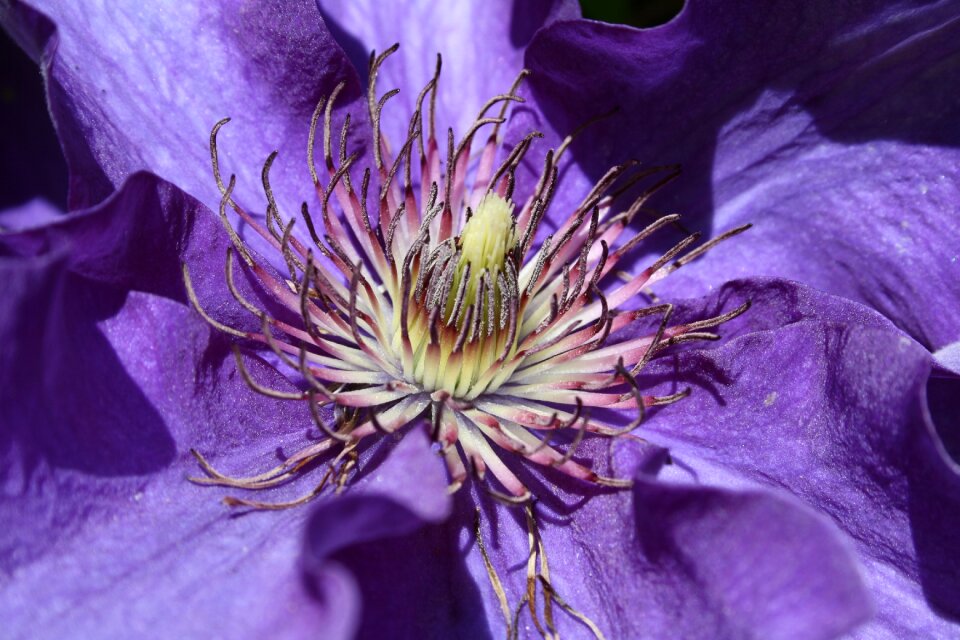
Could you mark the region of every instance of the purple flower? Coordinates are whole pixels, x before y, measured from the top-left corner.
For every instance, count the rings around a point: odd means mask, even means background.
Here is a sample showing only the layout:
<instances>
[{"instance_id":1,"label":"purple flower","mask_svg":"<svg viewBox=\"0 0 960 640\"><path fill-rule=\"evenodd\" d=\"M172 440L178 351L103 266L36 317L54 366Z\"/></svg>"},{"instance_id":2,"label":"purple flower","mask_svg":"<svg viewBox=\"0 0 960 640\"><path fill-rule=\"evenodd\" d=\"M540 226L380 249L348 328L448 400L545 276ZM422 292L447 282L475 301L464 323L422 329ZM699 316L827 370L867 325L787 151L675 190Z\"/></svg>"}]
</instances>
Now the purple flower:
<instances>
[{"instance_id":1,"label":"purple flower","mask_svg":"<svg viewBox=\"0 0 960 640\"><path fill-rule=\"evenodd\" d=\"M674 22L649 32L581 21L567 4L535 3L394 9L300 3L271 6L106 9L53 1L38 7L53 23L20 3L0 9L5 26L44 67L51 109L70 169L69 216L20 209L0 217L6 299L0 309L3 479L0 612L13 636L244 636L496 637L510 628L532 637L555 628L570 636L664 637L944 636L956 631L960 584L955 538L960 510L955 399L958 283L955 272L957 131L955 2L877 8L829 3L721 7L693 1ZM532 70L506 136L542 129L548 149L586 121L619 107L570 146L545 224L562 224L608 167L633 157L656 164L683 163L686 173L650 202L714 237L752 220L757 226L668 278L656 293L677 304L673 320L683 325L753 303L752 310L721 325L722 340L655 359L637 377L644 394L664 396L690 386L690 397L650 415L633 439L586 438L577 457L609 476L634 479L629 491L611 491L507 458L508 464L540 501L528 511L493 502L476 481L448 496L450 476L420 427L377 439L338 469L348 481L341 496L323 494L315 507L237 516L215 499L228 494L190 484L194 447L231 475L245 475L308 445L315 435L308 405L253 394L243 378L293 394L301 389L274 368L278 358L245 345L247 374L230 357L234 339L212 330L188 304L180 267L187 264L196 300L215 321L252 335L264 330L226 288L222 265L230 240L216 216L221 200L204 145L210 126L227 114L234 119L220 134L220 164L238 175L232 199L255 213L265 208L258 165L278 147L270 177L278 211L297 211L313 182L303 154L317 101L344 83L331 117L336 127L352 114L345 152L370 152L364 97L366 52L400 41L399 64L384 64L376 82L403 90L384 110L383 131L396 147L408 136L409 115L440 51L445 64L437 101L437 129L464 132L486 98L506 91L521 66ZM324 460L290 486L270 490L269 501L292 499L322 481ZM239 267L241 293L278 317L285 311ZM534 189L539 163L530 161L516 170L517 201ZM622 265L637 274L666 247L654 246ZM278 256L244 224L244 246L261 256Z\"/></svg>"}]
</instances>

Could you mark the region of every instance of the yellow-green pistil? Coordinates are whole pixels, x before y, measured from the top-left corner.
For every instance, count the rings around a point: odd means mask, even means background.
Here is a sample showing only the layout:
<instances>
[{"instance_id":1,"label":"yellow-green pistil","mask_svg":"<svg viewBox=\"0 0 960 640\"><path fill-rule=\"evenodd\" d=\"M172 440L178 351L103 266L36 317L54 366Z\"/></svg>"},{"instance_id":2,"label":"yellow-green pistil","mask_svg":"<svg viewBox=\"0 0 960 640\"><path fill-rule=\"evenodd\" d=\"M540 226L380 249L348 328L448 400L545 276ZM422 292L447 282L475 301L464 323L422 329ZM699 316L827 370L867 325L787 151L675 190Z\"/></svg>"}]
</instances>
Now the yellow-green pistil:
<instances>
[{"instance_id":1,"label":"yellow-green pistil","mask_svg":"<svg viewBox=\"0 0 960 640\"><path fill-rule=\"evenodd\" d=\"M466 277L463 305L472 305L476 303L476 296L484 273L489 274L489 281L495 285L494 299L499 300L498 276L505 273L505 259L516 243L513 214L513 203L493 193L486 195L471 218L467 222L457 240L460 254L446 308L445 318L449 323L456 300L456 294L462 281ZM497 322L499 313L494 313ZM462 316L458 324L462 326Z\"/></svg>"},{"instance_id":2,"label":"yellow-green pistil","mask_svg":"<svg viewBox=\"0 0 960 640\"><path fill-rule=\"evenodd\" d=\"M420 313L411 315L408 327L412 336L419 336L420 343L415 355L411 381L430 391L444 391L455 397L463 397L479 384L487 385L490 381L484 375L494 363L514 346L516 334L516 268L510 261L517 242L512 202L494 193L487 193L455 239L433 253L423 266L422 287L412 295ZM431 322L431 316L442 314L439 322Z\"/></svg>"}]
</instances>

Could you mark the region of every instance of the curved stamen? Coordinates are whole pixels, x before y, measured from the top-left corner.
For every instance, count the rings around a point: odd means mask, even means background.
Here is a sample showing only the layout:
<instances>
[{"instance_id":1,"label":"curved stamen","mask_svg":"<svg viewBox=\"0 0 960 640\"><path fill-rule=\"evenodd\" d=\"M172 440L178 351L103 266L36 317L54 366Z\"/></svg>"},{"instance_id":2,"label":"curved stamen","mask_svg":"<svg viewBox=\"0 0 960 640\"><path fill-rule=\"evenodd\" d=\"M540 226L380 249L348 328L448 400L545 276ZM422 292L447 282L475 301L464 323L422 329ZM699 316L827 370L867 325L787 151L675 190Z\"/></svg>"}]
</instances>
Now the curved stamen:
<instances>
[{"instance_id":1,"label":"curved stamen","mask_svg":"<svg viewBox=\"0 0 960 640\"><path fill-rule=\"evenodd\" d=\"M651 361L676 344L720 338L710 330L747 312L749 302L717 316L673 325L672 305L658 303L635 310L633 300L655 300L652 285L748 227L737 227L693 249L699 235L686 233L642 271L619 282L627 256L654 233L681 228L678 215L661 216L636 232L629 227L640 213L649 214L648 199L680 174L676 165L641 167L633 159L610 168L544 238L541 232L560 184L560 164L574 139L609 112L581 126L547 154L532 193L516 211L512 201L519 165L542 134L533 130L507 150L499 136L510 106L524 101L516 94L527 71L521 71L508 92L490 98L459 141L448 128L444 155L436 140L436 103L442 59L417 96L402 143L394 157L382 120L396 88L378 96L376 84L380 69L398 48L396 44L381 53L371 52L366 103L373 141L372 166L360 167L362 155L347 152L350 114L344 114L335 156L333 114L346 87L343 81L317 103L310 117L306 154L317 221L304 201L301 208L307 242L297 233L296 216L284 222L269 176L278 152L271 152L262 165L261 182L266 202L266 220L255 219L232 199L237 178L222 179L216 134L230 119L217 121L210 134L210 154L214 177L222 195L218 213L230 239L225 266L226 285L237 304L260 321L261 333L241 331L215 320L202 308L186 265L182 269L187 298L212 328L265 345L304 390L282 391L256 382L236 346L237 371L252 390L275 399L304 401L324 438L262 475L236 479L217 472L199 453L195 454L207 477L194 481L246 489L266 488L287 482L335 445L341 448L321 482L300 498L278 504L228 497L228 505L273 510L303 504L325 490L340 491L357 464L356 446L369 435L394 433L422 417L428 422L455 491L471 477L498 501L529 506L534 496L500 457L503 452L592 484L621 490L631 481L599 475L574 457L585 438L622 438L640 426L649 408L666 405L685 397L690 389L663 396L644 395L636 376ZM287 273L281 277L246 246L228 215L228 206L273 248ZM555 633L549 602L568 610L551 586L542 551L531 541L531 558L538 556L545 567L527 588L542 584L547 605L541 631ZM244 261L251 284L273 298L268 315L236 280L234 252ZM626 424L608 424L592 417L591 406L628 410L635 416ZM321 143L327 176L322 183L314 154ZM478 155L472 153L481 128L491 127ZM565 448L550 444L559 431L569 434ZM635 328L660 316L650 336ZM333 409L333 420L323 418L322 407ZM350 180L361 174L359 194Z\"/></svg>"}]
</instances>

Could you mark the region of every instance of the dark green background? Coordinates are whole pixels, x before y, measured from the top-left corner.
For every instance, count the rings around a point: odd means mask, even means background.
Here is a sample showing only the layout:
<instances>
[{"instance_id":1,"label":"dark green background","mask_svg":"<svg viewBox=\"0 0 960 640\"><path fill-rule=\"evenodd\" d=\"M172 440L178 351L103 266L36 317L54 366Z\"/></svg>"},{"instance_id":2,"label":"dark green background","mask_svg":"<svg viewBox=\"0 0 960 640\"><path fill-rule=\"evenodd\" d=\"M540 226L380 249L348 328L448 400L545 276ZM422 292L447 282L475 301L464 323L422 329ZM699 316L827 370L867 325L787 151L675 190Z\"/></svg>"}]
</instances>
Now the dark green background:
<instances>
[{"instance_id":1,"label":"dark green background","mask_svg":"<svg viewBox=\"0 0 960 640\"><path fill-rule=\"evenodd\" d=\"M683 5L683 0L580 0L581 7L585 18L614 23L620 23L638 27L651 27L667 22L679 12Z\"/></svg>"}]
</instances>

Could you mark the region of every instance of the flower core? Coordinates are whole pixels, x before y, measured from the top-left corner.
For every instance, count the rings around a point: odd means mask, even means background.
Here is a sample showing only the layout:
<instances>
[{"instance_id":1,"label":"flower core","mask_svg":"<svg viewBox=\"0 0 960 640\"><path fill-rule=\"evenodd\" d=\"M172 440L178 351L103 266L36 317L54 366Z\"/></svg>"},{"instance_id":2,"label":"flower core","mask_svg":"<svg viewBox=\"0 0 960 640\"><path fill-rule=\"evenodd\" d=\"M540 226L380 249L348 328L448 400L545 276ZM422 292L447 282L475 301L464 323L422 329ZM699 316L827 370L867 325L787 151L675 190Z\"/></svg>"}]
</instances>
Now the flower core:
<instances>
[{"instance_id":1,"label":"flower core","mask_svg":"<svg viewBox=\"0 0 960 640\"><path fill-rule=\"evenodd\" d=\"M492 366L500 356L516 348L517 294L517 267L512 253L516 244L512 202L495 193L486 193L474 212L468 209L465 215L466 222L458 236L439 245L429 256L414 294L414 300L420 311L407 328L411 333L420 337L423 347L417 350L412 365L412 381L430 391L442 391L455 398L465 397L479 390L480 376ZM399 347L402 340L401 331L395 331L394 344ZM483 381L488 389L491 381Z\"/></svg>"},{"instance_id":2,"label":"flower core","mask_svg":"<svg viewBox=\"0 0 960 640\"><path fill-rule=\"evenodd\" d=\"M517 475L523 459L589 483L616 488L631 486L629 480L604 476L574 455L583 437L623 437L639 425L647 409L683 398L687 390L664 397L644 395L635 377L649 361L679 342L718 338L708 330L745 311L748 304L719 316L682 324L671 324L672 305L660 302L649 288L720 241L747 229L741 226L695 248L698 235L683 232L677 215L660 216L646 206L651 195L679 175L677 166L641 167L633 161L612 167L573 210L552 215L555 233L540 233L559 183L559 164L574 137L546 153L540 177L514 205L517 170L539 133L534 131L506 150L499 131L526 71L521 73L508 93L491 98L459 144L449 129L443 161L434 128L434 105L441 67L418 95L404 144L391 148L379 126L385 104L398 90L377 97L376 74L396 46L370 60L367 104L372 130L373 165L360 170L358 154L347 154L349 115L343 123L337 160L333 150L333 107L345 85L341 84L314 111L306 150L322 228L304 201L300 214L310 242L292 233L297 218L283 216L274 198L269 176L276 151L266 160L262 176L268 211L261 222L233 199L235 177L222 181L217 145L218 122L210 136L214 177L223 195L219 212L232 242L226 261L226 284L238 302L261 322L259 333L226 326L205 312L184 265L184 279L191 302L212 326L244 340L270 349L299 385L298 391L281 391L261 386L247 371L239 348L235 348L238 369L254 390L272 397L307 402L327 438L300 451L266 473L240 479L221 474L194 451L207 476L194 482L260 490L287 482L312 461L339 449L319 487L301 499L281 504L229 498L229 504L281 509L311 499L329 483L342 487L356 463L358 443L378 432L392 433L423 417L446 463L454 491L471 477L494 496L508 503L527 503L533 495ZM681 240L635 273L625 273L626 259L647 237L664 229L681 230ZM285 319L274 317L245 298L235 282L235 255L246 275L288 312ZM228 213L230 209L275 250L274 261L255 255L237 233ZM609 424L590 416L590 408L633 411L630 424ZM315 135L321 122L326 180L315 164ZM492 128L486 142L473 154L473 140L484 126ZM323 407L333 409L332 423L322 417Z\"/></svg>"}]
</instances>

